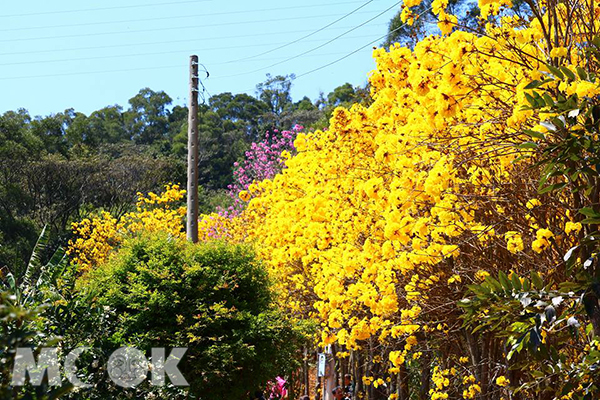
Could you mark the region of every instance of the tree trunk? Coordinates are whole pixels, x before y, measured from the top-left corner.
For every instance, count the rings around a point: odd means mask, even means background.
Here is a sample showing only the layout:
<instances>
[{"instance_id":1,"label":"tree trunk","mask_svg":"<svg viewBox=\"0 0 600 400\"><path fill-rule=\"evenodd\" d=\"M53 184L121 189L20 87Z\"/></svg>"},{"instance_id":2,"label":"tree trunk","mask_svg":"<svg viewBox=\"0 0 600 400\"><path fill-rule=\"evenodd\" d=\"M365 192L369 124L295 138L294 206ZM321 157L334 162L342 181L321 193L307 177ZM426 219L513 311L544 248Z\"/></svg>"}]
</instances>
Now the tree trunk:
<instances>
[{"instance_id":1,"label":"tree trunk","mask_svg":"<svg viewBox=\"0 0 600 400\"><path fill-rule=\"evenodd\" d=\"M310 391L310 386L309 388L310 382L309 370L308 355L308 350L307 346L304 346L303 351L303 367L302 365L303 371L302 369L303 375L303 387L304 385L303 391L302 391L304 395L309 395Z\"/></svg>"},{"instance_id":2,"label":"tree trunk","mask_svg":"<svg viewBox=\"0 0 600 400\"><path fill-rule=\"evenodd\" d=\"M408 373L405 362L400 365L400 369L397 377L398 383L397 392L399 400L409 400L409 394L410 396L409 390Z\"/></svg>"}]
</instances>

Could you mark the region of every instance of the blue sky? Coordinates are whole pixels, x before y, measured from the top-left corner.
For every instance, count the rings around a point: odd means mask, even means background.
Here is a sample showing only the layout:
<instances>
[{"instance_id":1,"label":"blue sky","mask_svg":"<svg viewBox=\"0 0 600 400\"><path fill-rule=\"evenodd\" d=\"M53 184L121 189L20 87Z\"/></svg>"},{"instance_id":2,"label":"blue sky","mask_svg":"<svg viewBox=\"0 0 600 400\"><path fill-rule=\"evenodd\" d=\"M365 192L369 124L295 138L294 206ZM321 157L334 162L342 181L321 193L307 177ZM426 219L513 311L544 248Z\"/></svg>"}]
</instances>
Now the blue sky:
<instances>
[{"instance_id":1,"label":"blue sky","mask_svg":"<svg viewBox=\"0 0 600 400\"><path fill-rule=\"evenodd\" d=\"M355 85L365 84L369 72L374 68L371 42L386 34L388 22L399 8L395 0L312 0L288 2L271 0L252 1L242 0L107 0L103 1L63 0L4 0L0 12L0 113L25 107L33 115L45 115L71 108L87 114L108 105L119 104L123 106L143 87L166 91L173 99L175 104L185 104L187 100L188 70L189 55L196 53L211 75L204 85L210 94L226 92L254 94L255 84L265 80L265 73L301 75L334 61L362 47L366 47L332 66L310 73L295 80L292 92L295 101L306 95L315 100L321 90L326 93L347 81ZM303 40L298 40L338 20L361 6L359 10L327 28Z\"/></svg>"}]
</instances>

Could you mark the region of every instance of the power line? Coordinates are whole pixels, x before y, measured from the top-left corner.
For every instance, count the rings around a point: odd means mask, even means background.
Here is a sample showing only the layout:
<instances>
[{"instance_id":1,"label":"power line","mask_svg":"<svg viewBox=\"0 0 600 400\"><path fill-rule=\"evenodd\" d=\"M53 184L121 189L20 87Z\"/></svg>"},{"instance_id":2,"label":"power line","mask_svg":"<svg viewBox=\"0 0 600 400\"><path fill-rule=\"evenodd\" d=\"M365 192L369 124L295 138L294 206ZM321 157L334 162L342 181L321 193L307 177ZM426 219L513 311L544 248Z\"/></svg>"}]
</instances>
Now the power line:
<instances>
[{"instance_id":1,"label":"power line","mask_svg":"<svg viewBox=\"0 0 600 400\"><path fill-rule=\"evenodd\" d=\"M23 17L43 15L60 14L74 13L83 12L98 11L111 10L121 9L142 8L149 7L170 5L185 4L198 3L211 2L216 0L188 0L184 1L180 1L161 3L142 4L136 5L122 6L106 7L96 8L80 9L72 10L52 11L32 13L15 14L7 15L0 15L0 18L6 18Z\"/></svg>"},{"instance_id":2,"label":"power line","mask_svg":"<svg viewBox=\"0 0 600 400\"><path fill-rule=\"evenodd\" d=\"M217 37L212 37L197 39L191 39L174 40L150 42L106 45L100 46L93 46L70 48L27 51L10 52L0 53L0 56L19 55L50 53L65 52L87 50L94 50L118 48L131 47L180 43L188 43L202 40L203 41L210 41L228 39L232 39L265 36L275 36L284 34L312 32L311 30L300 30L296 31L274 32ZM223 49L228 49L246 47L266 46L277 45L275 44L256 44L252 45L248 45L231 47L217 47L202 49L196 49L193 51L203 51ZM351 25L342 27L331 28L327 30L339 30L351 28ZM387 25L389 24L381 24L372 26L380 26Z\"/></svg>"},{"instance_id":3,"label":"power line","mask_svg":"<svg viewBox=\"0 0 600 400\"><path fill-rule=\"evenodd\" d=\"M333 61L319 67L315 68L311 70L295 76L295 79L298 79L318 71L328 67L346 59L353 55L370 46L380 41L388 36L389 34L394 33L406 26L406 23L403 24L384 35L349 53ZM431 10L431 8L428 8L421 13L417 15L416 20ZM254 88L241 91L241 93L250 92L248 91L254 90Z\"/></svg>"},{"instance_id":4,"label":"power line","mask_svg":"<svg viewBox=\"0 0 600 400\"><path fill-rule=\"evenodd\" d=\"M296 55L279 62L272 64L268 66L251 71L242 73L225 76L223 78L237 77L238 76L247 75L266 70L301 57L325 46L337 40L343 36L365 25L388 12L389 11L402 3L402 0L395 3L387 9L381 12L375 16L368 20L339 35L332 39L318 46Z\"/></svg>"},{"instance_id":5,"label":"power line","mask_svg":"<svg viewBox=\"0 0 600 400\"><path fill-rule=\"evenodd\" d=\"M326 56L335 55L346 54L345 52L341 52L331 53L330 52L326 53L312 54L306 57L322 57ZM261 59L257 59L254 61L267 61L280 60L286 58L284 57L274 57L276 58L270 57L272 58ZM220 77L216 76L218 77L213 78L213 80L223 79L226 77ZM226 64L223 62L221 63L216 63L211 65L221 65Z\"/></svg>"},{"instance_id":6,"label":"power line","mask_svg":"<svg viewBox=\"0 0 600 400\"><path fill-rule=\"evenodd\" d=\"M48 60L36 60L37 65L62 62L83 61L108 59L149 56L173 54L200 52L211 50L220 50L235 49L251 47L258 47L276 45L281 43L276 43L274 44L265 44L243 45L224 47L217 47L210 49L198 49L176 50L160 52L151 52L101 56L97 56ZM31 64L31 61L20 61L16 62L0 63L0 66L22 65ZM369 37L365 35L356 36L347 37L344 39L356 39ZM210 65L223 65L231 63L227 61L227 62L214 63ZM316 39L306 42L317 42L321 40ZM268 61L274 59L261 59L258 61ZM243 62L252 61L253 60L241 60L240 63ZM280 56L275 59L282 59Z\"/></svg>"},{"instance_id":7,"label":"power line","mask_svg":"<svg viewBox=\"0 0 600 400\"><path fill-rule=\"evenodd\" d=\"M180 65L171 65L169 66L162 66L138 68L97 71L73 72L67 73L49 74L33 76L0 77L0 80L9 80L42 78L57 77L75 75L101 74L119 72L129 72L160 69L177 68L184 67ZM394 33L406 25L402 23L402 25L379 38L340 58L332 62L299 75L295 78L299 78L327 67L345 59L365 48L381 40L391 33ZM400 3L395 3L391 7L367 21L347 31L333 39L304 53L285 59L284 62L303 56L331 42L340 38L344 35L362 26L380 16ZM222 79L257 72L255 71L235 75L218 77L212 79ZM423 14L430 10L427 10L417 16L418 19ZM332 55L330 53L324 55ZM223 65L229 62L224 62ZM283 63L281 62L276 65Z\"/></svg>"},{"instance_id":8,"label":"power line","mask_svg":"<svg viewBox=\"0 0 600 400\"><path fill-rule=\"evenodd\" d=\"M337 52L333 53L329 52L327 53L320 53L316 54L306 55L305 58L320 57L330 56L341 55L345 55L348 53L342 52ZM231 77L229 76L217 76L210 79L214 80L212 81L217 80L227 79ZM261 59L261 61L266 61L282 59L283 58L273 58L269 59ZM249 89L242 92L245 92L254 89ZM354 54L360 51L361 50L359 50L352 54ZM215 65L219 65L218 63L216 64L212 64Z\"/></svg>"},{"instance_id":9,"label":"power line","mask_svg":"<svg viewBox=\"0 0 600 400\"><path fill-rule=\"evenodd\" d=\"M233 63L243 61L271 53L272 52L282 49L291 45L297 43L322 31L328 28L346 18L350 16L374 1L375 0L370 0L341 17L330 23L300 38L288 43L283 45L261 53L257 54L253 56L235 60L229 61L229 63Z\"/></svg>"},{"instance_id":10,"label":"power line","mask_svg":"<svg viewBox=\"0 0 600 400\"><path fill-rule=\"evenodd\" d=\"M180 16L161 17L112 21L93 22L74 24L55 25L49 26L25 27L2 29L0 29L0 32L6 32L30 30L63 28L87 26L98 25L105 25L125 23L157 21L176 19L208 17L226 15L276 11L298 9L333 6L347 4L360 3L361 1L357 1L332 3L318 4L298 6L273 8L222 12L215 13L186 15Z\"/></svg>"},{"instance_id":11,"label":"power line","mask_svg":"<svg viewBox=\"0 0 600 400\"><path fill-rule=\"evenodd\" d=\"M318 71L328 67L341 61L374 44L386 38L389 34L394 33L404 27L406 24L405 22L398 27L384 35L376 39L346 55L342 57L324 65L319 67L296 76L296 79L300 78ZM417 16L417 19L423 15L431 10L431 8L424 11Z\"/></svg>"},{"instance_id":12,"label":"power line","mask_svg":"<svg viewBox=\"0 0 600 400\"><path fill-rule=\"evenodd\" d=\"M0 43L29 41L38 40L60 39L78 37L76 38L110 35L119 34L152 32L158 31L163 32L169 30L180 30L184 29L201 28L197 25L191 25L191 26L160 28L133 30L106 32L83 34L77 34L54 36L47 36L31 38L10 39L0 40ZM340 14L331 14L329 15L317 15L301 17L281 18L264 20L260 20L236 22L211 24L205 24L201 26L202 28L209 27L216 27L232 25L250 24L259 23L276 22L309 19L328 17L336 17Z\"/></svg>"},{"instance_id":13,"label":"power line","mask_svg":"<svg viewBox=\"0 0 600 400\"><path fill-rule=\"evenodd\" d=\"M13 80L24 79L45 78L80 75L97 74L102 74L120 72L129 72L151 70L167 69L178 68L185 68L188 66L180 64L182 65L157 66L151 67L146 67L126 69L121 69L98 71L94 71L74 72L54 74L49 74L33 76L27 76L5 77L0 76L0 80Z\"/></svg>"},{"instance_id":14,"label":"power line","mask_svg":"<svg viewBox=\"0 0 600 400\"><path fill-rule=\"evenodd\" d=\"M102 74L124 72L131 72L166 69L182 68L186 68L187 66L183 64L173 65L145 67L122 69L106 70L73 72L52 74L48 74L32 76L24 76L6 77L0 76L0 81L9 80L31 79L40 78L48 78L68 76L74 76L98 74ZM321 57L329 55L342 54L346 53L326 53L324 54L314 54L307 57ZM269 59L263 59L259 61L273 60L273 58ZM211 78L214 79L223 79L224 77ZM218 62L213 65L220 65Z\"/></svg>"}]
</instances>

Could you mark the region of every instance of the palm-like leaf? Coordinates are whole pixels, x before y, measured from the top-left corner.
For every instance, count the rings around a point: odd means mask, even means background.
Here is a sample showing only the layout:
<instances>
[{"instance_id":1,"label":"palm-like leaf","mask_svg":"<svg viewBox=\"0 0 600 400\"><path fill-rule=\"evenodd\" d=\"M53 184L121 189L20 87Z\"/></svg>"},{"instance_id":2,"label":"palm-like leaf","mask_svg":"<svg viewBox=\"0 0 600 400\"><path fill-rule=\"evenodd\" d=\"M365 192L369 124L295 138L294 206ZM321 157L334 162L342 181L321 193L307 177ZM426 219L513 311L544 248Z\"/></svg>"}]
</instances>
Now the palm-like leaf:
<instances>
[{"instance_id":1,"label":"palm-like leaf","mask_svg":"<svg viewBox=\"0 0 600 400\"><path fill-rule=\"evenodd\" d=\"M27 268L23 277L23 281L22 285L26 288L31 286L35 276L42 268L42 262L41 258L43 254L47 247L50 237L49 231L45 225L42 230L30 257Z\"/></svg>"},{"instance_id":2,"label":"palm-like leaf","mask_svg":"<svg viewBox=\"0 0 600 400\"><path fill-rule=\"evenodd\" d=\"M42 261L43 253L47 250L50 239L49 231L44 226L30 257L25 273L20 281L11 273L6 274L2 282L5 289L15 296L16 303L23 306L43 303L49 300L55 300L60 296L55 289L57 280L64 272L68 263L65 251L59 247L54 253L48 262L44 264Z\"/></svg>"}]
</instances>

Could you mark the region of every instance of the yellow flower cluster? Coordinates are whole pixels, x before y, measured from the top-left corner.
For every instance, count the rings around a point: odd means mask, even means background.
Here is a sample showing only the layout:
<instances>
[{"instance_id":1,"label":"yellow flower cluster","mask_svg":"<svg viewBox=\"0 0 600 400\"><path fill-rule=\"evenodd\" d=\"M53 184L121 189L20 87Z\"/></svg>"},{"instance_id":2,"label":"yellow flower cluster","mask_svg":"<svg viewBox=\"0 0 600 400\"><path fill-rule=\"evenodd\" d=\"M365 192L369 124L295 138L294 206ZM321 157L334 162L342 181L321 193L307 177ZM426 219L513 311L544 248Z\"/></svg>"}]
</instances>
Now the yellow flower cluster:
<instances>
[{"instance_id":1,"label":"yellow flower cluster","mask_svg":"<svg viewBox=\"0 0 600 400\"><path fill-rule=\"evenodd\" d=\"M580 232L582 228L582 224L578 222L575 222L569 221L565 224L565 228L564 230L567 235L571 235L569 234L574 233L576 234Z\"/></svg>"},{"instance_id":2,"label":"yellow flower cluster","mask_svg":"<svg viewBox=\"0 0 600 400\"><path fill-rule=\"evenodd\" d=\"M106 261L112 249L119 245L126 237L139 232L166 232L177 238L185 238L182 221L187 209L176 205L185 197L185 190L181 190L178 185L167 185L163 194L148 193L147 197L139 193L135 211L127 213L118 219L107 212L101 212L97 217L87 218L77 223L72 224L74 238L70 240L67 252L73 261L84 272Z\"/></svg>"},{"instance_id":3,"label":"yellow flower cluster","mask_svg":"<svg viewBox=\"0 0 600 400\"><path fill-rule=\"evenodd\" d=\"M535 252L540 253L550 247L551 244L550 241L554 236L551 230L545 229L539 229L536 233L536 239L532 243L532 248Z\"/></svg>"},{"instance_id":4,"label":"yellow flower cluster","mask_svg":"<svg viewBox=\"0 0 600 400\"><path fill-rule=\"evenodd\" d=\"M307 316L320 318L331 332L324 337L354 349L369 337L388 338L393 326L422 325L424 321L417 315L399 321L394 317L431 298L430 291L439 289L442 277L450 286L466 284L474 278L464 270L456 269L465 243L479 242L484 245L504 236L506 248L513 253L524 251L523 234L529 234L527 229L507 229L490 225L490 218L501 214L507 205L498 204L498 208L476 201L496 196L503 191L502 182L516 178L524 170L512 145L511 133L534 116L522 109L526 102L525 96L514 91L537 75L534 69L519 68L510 52L502 52L497 39L508 34L538 36L539 27L533 26L517 29L490 27L489 36L478 36L460 31L441 37L429 37L417 44L413 51L398 45L373 51L378 68L370 75L373 104L334 109L329 130L298 134L295 144L298 154L286 161L286 169L271 180L257 183L258 189L244 213L244 223L237 224L257 246L259 253L268 263L281 288L283 305L297 300ZM541 51L533 44L523 46L534 55ZM444 4L440 2L438 13L444 20ZM537 206L540 202L532 201L528 206Z\"/></svg>"},{"instance_id":5,"label":"yellow flower cluster","mask_svg":"<svg viewBox=\"0 0 600 400\"><path fill-rule=\"evenodd\" d=\"M497 17L497 23L486 23L484 36L455 29L456 17L446 13L447 1L435 0L432 5L443 35L426 37L411 49L396 44L373 52L377 67L370 75L372 104L334 109L328 130L298 134L294 144L298 154L285 160L286 168L272 179L258 182L252 194L239 194L249 204L241 217L228 222L223 232L216 217L205 221L205 231L213 230L254 243L280 290L281 303L295 316L314 319L321 325L320 345L336 344L345 351L360 351L383 343L392 374L433 351L425 342L436 336L460 349L465 338L455 332L460 324L456 303L465 293L467 285L510 270L519 276L543 265L557 265L548 247L564 238L558 227L563 227L567 236L579 232L583 227L557 206L560 200L537 194L534 151L514 146L530 139L520 132L527 128L544 132L539 117L529 107L527 83L549 74L544 62L560 56L575 66L585 60L559 46L552 49L543 45L544 29L536 19L525 21L514 16ZM447 398L449 392L467 399L476 398L483 389L469 371L450 392L452 369L434 369L431 398ZM600 93L598 86L577 78L559 90L590 97ZM511 4L509 0L479 0L484 20ZM409 9L419 4L417 0L406 3L401 18L409 22L416 17ZM367 386L381 378L367 374L361 378ZM469 360L461 356L460 362L465 369ZM442 354L452 345L436 349ZM492 377L480 381L487 386Z\"/></svg>"},{"instance_id":6,"label":"yellow flower cluster","mask_svg":"<svg viewBox=\"0 0 600 400\"><path fill-rule=\"evenodd\" d=\"M106 262L109 253L119 240L119 234L117 230L118 220L107 212L103 212L98 216L91 219L87 218L78 223L73 223L72 226L75 237L69 241L69 246L66 252L71 258L81 269L86 270Z\"/></svg>"},{"instance_id":7,"label":"yellow flower cluster","mask_svg":"<svg viewBox=\"0 0 600 400\"><path fill-rule=\"evenodd\" d=\"M505 237L507 242L507 248L511 253L515 254L520 251L523 251L524 247L524 246L521 235L517 232L513 231L509 231L505 233Z\"/></svg>"},{"instance_id":8,"label":"yellow flower cluster","mask_svg":"<svg viewBox=\"0 0 600 400\"><path fill-rule=\"evenodd\" d=\"M508 379L504 376L498 376L500 377L496 378L496 385L503 387L505 387L509 385L510 383L509 379Z\"/></svg>"}]
</instances>

